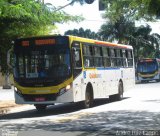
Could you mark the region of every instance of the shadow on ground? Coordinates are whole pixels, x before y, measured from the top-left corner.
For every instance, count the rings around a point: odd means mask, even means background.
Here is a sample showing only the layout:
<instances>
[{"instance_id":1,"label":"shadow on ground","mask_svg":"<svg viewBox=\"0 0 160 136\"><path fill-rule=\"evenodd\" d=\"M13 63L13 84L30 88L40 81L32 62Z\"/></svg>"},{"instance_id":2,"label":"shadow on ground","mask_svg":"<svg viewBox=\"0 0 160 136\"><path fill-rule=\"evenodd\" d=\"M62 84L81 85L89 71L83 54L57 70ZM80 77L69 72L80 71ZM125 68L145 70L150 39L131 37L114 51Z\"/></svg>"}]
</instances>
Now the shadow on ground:
<instances>
[{"instance_id":1,"label":"shadow on ground","mask_svg":"<svg viewBox=\"0 0 160 136\"><path fill-rule=\"evenodd\" d=\"M51 115L54 115L65 114L81 110L82 109L84 108L80 105L82 104L76 103L69 103L67 104L62 104L51 106L48 107L45 111L46 112L37 112L37 110L36 109L23 111L19 112L11 113L3 115L0 115L0 120L9 119L15 119L30 118L39 117L43 117ZM101 100L96 100L94 103L94 107L108 103L109 103L109 100L107 99L99 99ZM125 97L124 99L126 99Z\"/></svg>"},{"instance_id":2,"label":"shadow on ground","mask_svg":"<svg viewBox=\"0 0 160 136\"><path fill-rule=\"evenodd\" d=\"M137 111L125 111L121 110L123 111L111 111L98 113L92 114L86 114L86 116L83 116L79 118L71 120L67 120L62 122L53 121L52 117L48 120L41 120L31 121L28 123L23 123L7 124L2 126L1 128L7 128L13 131L29 131L34 130L49 131L56 132L54 131L67 132L73 132L80 131L84 133L80 135L77 136L89 136L92 134L98 134L95 136L100 136L107 135L111 136L112 135L116 135L117 132L125 130L159 130L160 122L160 113L154 113L145 111L141 112Z\"/></svg>"},{"instance_id":3,"label":"shadow on ground","mask_svg":"<svg viewBox=\"0 0 160 136\"><path fill-rule=\"evenodd\" d=\"M28 131L37 130L53 132L60 132L64 133L71 132L84 132L79 135L76 136L89 136L93 134L97 134L94 136L115 135L119 132L124 130L128 131L129 130L159 130L160 122L160 113L156 112L152 112L144 111L143 112L137 111L128 111L124 110L114 111L110 111L95 113L85 114L81 116L78 116L78 118L63 119L59 120L55 120L54 116L49 116L51 117L46 119L40 118L37 120L33 119L28 121L24 123L22 119L22 124L19 120L19 119L35 117L43 117L51 115L56 115L63 114L62 117L65 117L65 114L80 110L82 109L75 104L69 104L67 105L63 105L51 107L44 113L37 113L36 110L24 111L24 112L8 114L9 115L0 116L2 125L1 124L1 129L8 129L12 131ZM97 100L95 106L98 106L104 104L109 103L108 99L103 99L105 100ZM9 123L10 119L17 119L18 122L14 121L14 123ZM77 116L77 113L72 113L72 116Z\"/></svg>"},{"instance_id":4,"label":"shadow on ground","mask_svg":"<svg viewBox=\"0 0 160 136\"><path fill-rule=\"evenodd\" d=\"M46 112L36 112L38 111L34 109L32 110L28 110L20 112L11 113L3 115L0 115L0 122L1 120L16 119L30 118L39 117L43 117L53 115L57 115L70 113L81 110L84 108L80 105L82 104L76 103L69 103L67 104L62 104L58 105L50 106L44 111ZM110 99L99 99L94 101L94 107L99 106L105 104L107 104L112 103L108 100ZM124 97L123 100L130 98L128 97Z\"/></svg>"}]
</instances>

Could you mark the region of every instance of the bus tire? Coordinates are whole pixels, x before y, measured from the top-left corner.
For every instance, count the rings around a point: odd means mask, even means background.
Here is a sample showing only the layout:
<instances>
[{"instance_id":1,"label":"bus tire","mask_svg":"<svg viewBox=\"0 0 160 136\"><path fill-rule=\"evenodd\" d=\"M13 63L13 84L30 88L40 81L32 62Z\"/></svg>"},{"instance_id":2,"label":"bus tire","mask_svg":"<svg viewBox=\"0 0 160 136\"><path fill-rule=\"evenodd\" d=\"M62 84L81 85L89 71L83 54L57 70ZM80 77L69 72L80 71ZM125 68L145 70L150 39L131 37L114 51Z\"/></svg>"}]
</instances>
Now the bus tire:
<instances>
[{"instance_id":1,"label":"bus tire","mask_svg":"<svg viewBox=\"0 0 160 136\"><path fill-rule=\"evenodd\" d=\"M91 108L93 105L93 90L91 85L88 85L86 89L85 98L84 102L83 103L83 107L86 108Z\"/></svg>"},{"instance_id":2,"label":"bus tire","mask_svg":"<svg viewBox=\"0 0 160 136\"><path fill-rule=\"evenodd\" d=\"M109 96L109 100L112 102L115 101L119 101L123 99L123 91L124 93L123 88L123 83L120 81L118 85L118 94L112 95Z\"/></svg>"},{"instance_id":3,"label":"bus tire","mask_svg":"<svg viewBox=\"0 0 160 136\"><path fill-rule=\"evenodd\" d=\"M48 105L41 104L37 104L35 105L34 105L36 109L38 112L42 112L46 110L47 106Z\"/></svg>"}]
</instances>

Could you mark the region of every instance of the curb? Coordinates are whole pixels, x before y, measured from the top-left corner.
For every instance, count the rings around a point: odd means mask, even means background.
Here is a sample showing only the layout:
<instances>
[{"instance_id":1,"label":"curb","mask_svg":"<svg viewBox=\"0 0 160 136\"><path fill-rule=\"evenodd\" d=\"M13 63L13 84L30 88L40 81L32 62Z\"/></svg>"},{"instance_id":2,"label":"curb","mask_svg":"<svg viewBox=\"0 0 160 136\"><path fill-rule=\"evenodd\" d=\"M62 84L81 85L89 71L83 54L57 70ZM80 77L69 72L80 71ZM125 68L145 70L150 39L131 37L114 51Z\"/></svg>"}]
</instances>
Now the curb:
<instances>
[{"instance_id":1,"label":"curb","mask_svg":"<svg viewBox=\"0 0 160 136\"><path fill-rule=\"evenodd\" d=\"M12 100L8 100L10 101L0 101L0 115L3 115L8 113L12 110L10 109L13 109L17 107L23 106L24 105L20 105L14 104L16 103Z\"/></svg>"},{"instance_id":2,"label":"curb","mask_svg":"<svg viewBox=\"0 0 160 136\"><path fill-rule=\"evenodd\" d=\"M0 109L0 115L2 115L6 114L11 110L8 108L3 108L5 109Z\"/></svg>"}]
</instances>

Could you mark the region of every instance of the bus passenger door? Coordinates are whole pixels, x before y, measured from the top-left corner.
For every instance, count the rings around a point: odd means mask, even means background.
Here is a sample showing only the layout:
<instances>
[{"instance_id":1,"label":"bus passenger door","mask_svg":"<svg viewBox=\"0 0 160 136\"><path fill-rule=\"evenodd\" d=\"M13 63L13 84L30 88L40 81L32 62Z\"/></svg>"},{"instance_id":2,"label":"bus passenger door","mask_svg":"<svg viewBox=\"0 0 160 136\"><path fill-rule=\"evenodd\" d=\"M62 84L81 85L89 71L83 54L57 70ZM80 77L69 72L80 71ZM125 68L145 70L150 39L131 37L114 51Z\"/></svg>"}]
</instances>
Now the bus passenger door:
<instances>
[{"instance_id":1,"label":"bus passenger door","mask_svg":"<svg viewBox=\"0 0 160 136\"><path fill-rule=\"evenodd\" d=\"M81 95L82 87L82 63L81 54L80 43L78 42L73 42L72 47L72 57L73 75L74 80L73 81L73 88L74 102L81 101L82 97L81 99L82 93Z\"/></svg>"}]
</instances>

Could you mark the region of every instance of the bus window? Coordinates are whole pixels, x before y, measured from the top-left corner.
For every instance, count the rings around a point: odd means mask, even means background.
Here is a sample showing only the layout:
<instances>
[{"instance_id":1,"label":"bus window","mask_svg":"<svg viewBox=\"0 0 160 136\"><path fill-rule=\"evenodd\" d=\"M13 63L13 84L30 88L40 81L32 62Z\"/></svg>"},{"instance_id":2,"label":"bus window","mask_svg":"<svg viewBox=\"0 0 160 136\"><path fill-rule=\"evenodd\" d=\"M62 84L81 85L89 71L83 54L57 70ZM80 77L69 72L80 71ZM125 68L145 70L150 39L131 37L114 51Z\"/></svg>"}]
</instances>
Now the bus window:
<instances>
[{"instance_id":1,"label":"bus window","mask_svg":"<svg viewBox=\"0 0 160 136\"><path fill-rule=\"evenodd\" d=\"M37 78L44 78L57 79L61 77L66 78L70 75L70 62L69 49L60 49L56 50L56 49L51 50L45 49L47 50L42 50L40 49L36 51L30 51L30 53L25 53L25 58L24 56L25 62L25 70L26 77L24 77L28 79Z\"/></svg>"},{"instance_id":2,"label":"bus window","mask_svg":"<svg viewBox=\"0 0 160 136\"><path fill-rule=\"evenodd\" d=\"M24 60L22 55L19 55L18 63L19 73L19 77L24 77L25 76L24 69Z\"/></svg>"},{"instance_id":3,"label":"bus window","mask_svg":"<svg viewBox=\"0 0 160 136\"><path fill-rule=\"evenodd\" d=\"M109 52L109 48L105 47L102 47L103 56L104 62L104 67L110 67L111 65L110 55Z\"/></svg>"},{"instance_id":4,"label":"bus window","mask_svg":"<svg viewBox=\"0 0 160 136\"><path fill-rule=\"evenodd\" d=\"M128 66L131 67L133 66L133 64L132 51L131 50L127 50L127 56Z\"/></svg>"},{"instance_id":5,"label":"bus window","mask_svg":"<svg viewBox=\"0 0 160 136\"><path fill-rule=\"evenodd\" d=\"M80 73L82 70L82 65L81 56L80 43L76 42L75 41L72 45L72 53L73 67L73 73L74 77L75 77L80 74Z\"/></svg>"},{"instance_id":6,"label":"bus window","mask_svg":"<svg viewBox=\"0 0 160 136\"><path fill-rule=\"evenodd\" d=\"M123 67L127 67L127 61L126 54L126 50L123 49L122 52L123 65Z\"/></svg>"},{"instance_id":7,"label":"bus window","mask_svg":"<svg viewBox=\"0 0 160 136\"><path fill-rule=\"evenodd\" d=\"M120 49L116 49L116 53L117 61L117 66L119 67L123 66L122 63L122 58L121 60L122 56L121 51Z\"/></svg>"},{"instance_id":8,"label":"bus window","mask_svg":"<svg viewBox=\"0 0 160 136\"><path fill-rule=\"evenodd\" d=\"M121 57L120 50L121 49L116 49L116 57L119 57L117 58Z\"/></svg>"},{"instance_id":9,"label":"bus window","mask_svg":"<svg viewBox=\"0 0 160 136\"><path fill-rule=\"evenodd\" d=\"M84 43L83 48L83 55L84 63L84 67L89 68L90 67L94 67L93 53L93 46L89 45L85 45Z\"/></svg>"},{"instance_id":10,"label":"bus window","mask_svg":"<svg viewBox=\"0 0 160 136\"><path fill-rule=\"evenodd\" d=\"M76 48L73 49L73 53L74 61L73 59L74 63L74 67L82 67L81 59L80 54L80 50L79 50Z\"/></svg>"},{"instance_id":11,"label":"bus window","mask_svg":"<svg viewBox=\"0 0 160 136\"><path fill-rule=\"evenodd\" d=\"M101 47L99 47L95 46L94 49L94 54L95 52L94 59L94 66L97 67L103 67L103 63L102 54Z\"/></svg>"},{"instance_id":12,"label":"bus window","mask_svg":"<svg viewBox=\"0 0 160 136\"><path fill-rule=\"evenodd\" d=\"M114 49L110 49L110 53L112 58L116 57L115 56L115 50Z\"/></svg>"},{"instance_id":13,"label":"bus window","mask_svg":"<svg viewBox=\"0 0 160 136\"><path fill-rule=\"evenodd\" d=\"M111 67L116 67L117 66L116 62L117 64L116 59L116 54L115 49L111 48L110 50L111 58Z\"/></svg>"},{"instance_id":14,"label":"bus window","mask_svg":"<svg viewBox=\"0 0 160 136\"><path fill-rule=\"evenodd\" d=\"M105 57L109 57L109 48L105 47L102 47L103 56Z\"/></svg>"}]
</instances>

